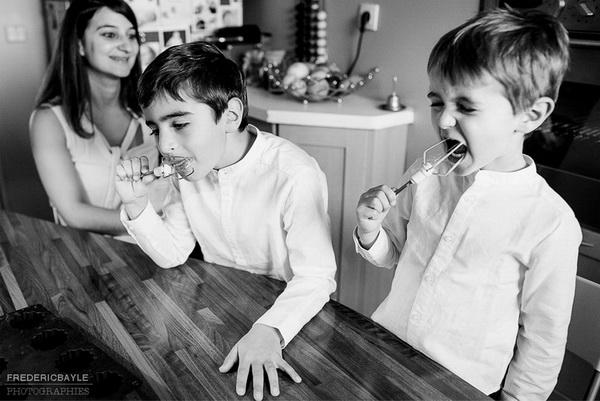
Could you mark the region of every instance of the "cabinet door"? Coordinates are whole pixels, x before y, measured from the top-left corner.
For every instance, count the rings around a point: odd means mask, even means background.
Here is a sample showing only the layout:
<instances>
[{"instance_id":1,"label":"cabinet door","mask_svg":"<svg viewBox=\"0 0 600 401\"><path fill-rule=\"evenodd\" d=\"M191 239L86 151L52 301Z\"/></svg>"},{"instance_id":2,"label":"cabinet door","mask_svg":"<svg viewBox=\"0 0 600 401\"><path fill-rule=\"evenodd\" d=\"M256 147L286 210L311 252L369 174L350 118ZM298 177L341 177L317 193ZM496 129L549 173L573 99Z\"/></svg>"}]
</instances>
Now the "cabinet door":
<instances>
[{"instance_id":1,"label":"cabinet door","mask_svg":"<svg viewBox=\"0 0 600 401\"><path fill-rule=\"evenodd\" d=\"M382 130L358 130L287 125L278 125L278 135L295 143L316 159L327 178L329 194L328 210L331 219L332 239L338 267L337 278L338 288L335 295L335 299L363 314L370 315L386 296L391 286L393 271L372 266L355 252L352 236L356 223L355 210L360 195L371 187L381 184L397 185L404 170L406 150L406 126Z\"/></svg>"}]
</instances>

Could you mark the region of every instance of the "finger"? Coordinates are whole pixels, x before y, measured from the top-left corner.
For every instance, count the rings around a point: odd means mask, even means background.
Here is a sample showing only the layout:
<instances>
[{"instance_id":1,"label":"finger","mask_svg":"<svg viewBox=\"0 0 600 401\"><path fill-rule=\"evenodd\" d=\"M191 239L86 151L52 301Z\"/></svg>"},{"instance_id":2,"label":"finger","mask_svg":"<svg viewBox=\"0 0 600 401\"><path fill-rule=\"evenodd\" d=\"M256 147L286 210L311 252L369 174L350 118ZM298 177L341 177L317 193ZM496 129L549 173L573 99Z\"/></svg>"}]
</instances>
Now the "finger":
<instances>
[{"instance_id":1,"label":"finger","mask_svg":"<svg viewBox=\"0 0 600 401\"><path fill-rule=\"evenodd\" d=\"M276 396L278 396L280 392L279 389L279 382L278 378L277 367L272 363L267 363L269 364L265 364L265 368L269 382L271 395Z\"/></svg>"},{"instance_id":2,"label":"finger","mask_svg":"<svg viewBox=\"0 0 600 401\"><path fill-rule=\"evenodd\" d=\"M386 212L390 207L391 206L387 196L385 192L381 191L380 190L377 194L377 198L376 198L380 203L380 207L382 208L377 210L381 210L381 212Z\"/></svg>"},{"instance_id":3,"label":"finger","mask_svg":"<svg viewBox=\"0 0 600 401\"><path fill-rule=\"evenodd\" d=\"M252 365L253 381L253 389L254 399L258 401L262 401L263 396L264 373L262 364L257 363Z\"/></svg>"},{"instance_id":4,"label":"finger","mask_svg":"<svg viewBox=\"0 0 600 401\"><path fill-rule=\"evenodd\" d=\"M120 165L124 171L125 175L124 179L129 181L132 179L133 173L132 163L131 160L123 160Z\"/></svg>"},{"instance_id":5,"label":"finger","mask_svg":"<svg viewBox=\"0 0 600 401\"><path fill-rule=\"evenodd\" d=\"M382 190L385 194L391 206L395 205L396 203L397 195L395 192L395 188L393 187L384 186L383 185Z\"/></svg>"},{"instance_id":6,"label":"finger","mask_svg":"<svg viewBox=\"0 0 600 401\"><path fill-rule=\"evenodd\" d=\"M236 385L236 393L241 396L245 394L246 391L247 381L249 373L249 365L240 363L238 366Z\"/></svg>"},{"instance_id":7,"label":"finger","mask_svg":"<svg viewBox=\"0 0 600 401\"><path fill-rule=\"evenodd\" d=\"M363 220L375 220L379 217L380 213L380 212L376 210L371 207L361 207L358 212L359 218Z\"/></svg>"},{"instance_id":8,"label":"finger","mask_svg":"<svg viewBox=\"0 0 600 401\"><path fill-rule=\"evenodd\" d=\"M142 174L146 173L150 171L149 163L149 159L145 156L141 156L140 158L141 168L141 172Z\"/></svg>"},{"instance_id":9,"label":"finger","mask_svg":"<svg viewBox=\"0 0 600 401\"><path fill-rule=\"evenodd\" d=\"M286 372L294 382L299 383L303 380L301 378L292 366L287 363L283 358L279 363L279 368Z\"/></svg>"},{"instance_id":10,"label":"finger","mask_svg":"<svg viewBox=\"0 0 600 401\"><path fill-rule=\"evenodd\" d=\"M222 365L219 367L219 371L223 373L226 372L230 371L238 359L237 346L234 346L232 349L225 358Z\"/></svg>"},{"instance_id":11,"label":"finger","mask_svg":"<svg viewBox=\"0 0 600 401\"><path fill-rule=\"evenodd\" d=\"M128 179L126 169L121 165L117 165L116 168L115 173L117 177L118 177L120 181L127 181Z\"/></svg>"},{"instance_id":12,"label":"finger","mask_svg":"<svg viewBox=\"0 0 600 401\"><path fill-rule=\"evenodd\" d=\"M130 159L130 160L132 171L132 177L134 181L140 180L142 169L141 161L139 157L134 157Z\"/></svg>"}]
</instances>

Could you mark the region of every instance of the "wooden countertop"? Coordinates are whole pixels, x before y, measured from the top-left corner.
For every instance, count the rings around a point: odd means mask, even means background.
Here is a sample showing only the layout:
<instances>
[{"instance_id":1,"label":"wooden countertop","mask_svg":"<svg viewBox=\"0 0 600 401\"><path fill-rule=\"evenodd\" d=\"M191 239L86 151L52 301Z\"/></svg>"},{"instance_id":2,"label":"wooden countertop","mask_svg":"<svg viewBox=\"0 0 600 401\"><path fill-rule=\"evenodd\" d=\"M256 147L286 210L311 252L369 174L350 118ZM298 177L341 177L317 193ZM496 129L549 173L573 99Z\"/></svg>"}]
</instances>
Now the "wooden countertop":
<instances>
[{"instance_id":1,"label":"wooden countertop","mask_svg":"<svg viewBox=\"0 0 600 401\"><path fill-rule=\"evenodd\" d=\"M341 103L330 101L304 104L284 94L273 94L259 88L248 87L249 116L273 124L283 124L339 128L375 130L410 124L414 121L413 109L407 108L397 112L392 112L380 109L379 105L384 102L362 96L358 93L354 93L343 98Z\"/></svg>"},{"instance_id":2,"label":"wooden countertop","mask_svg":"<svg viewBox=\"0 0 600 401\"><path fill-rule=\"evenodd\" d=\"M127 396L133 399L252 399L250 389L243 398L235 394L235 373L222 374L217 370L228 351L249 329L254 321L267 310L284 287L286 283L231 268L222 267L191 259L180 267L166 270L158 267L135 245L98 235L59 226L52 223L0 210L0 316L36 304L41 304L81 332L135 375L143 383ZM368 319L332 300L315 316L283 351L284 357L299 373L304 382L295 385L285 374L280 373L281 396L275 398L265 391L265 399L295 400L410 399L442 400L447 399L465 400L488 399L485 395ZM0 387L7 382L6 367L0 366ZM19 373L35 374L37 365Z\"/></svg>"}]
</instances>

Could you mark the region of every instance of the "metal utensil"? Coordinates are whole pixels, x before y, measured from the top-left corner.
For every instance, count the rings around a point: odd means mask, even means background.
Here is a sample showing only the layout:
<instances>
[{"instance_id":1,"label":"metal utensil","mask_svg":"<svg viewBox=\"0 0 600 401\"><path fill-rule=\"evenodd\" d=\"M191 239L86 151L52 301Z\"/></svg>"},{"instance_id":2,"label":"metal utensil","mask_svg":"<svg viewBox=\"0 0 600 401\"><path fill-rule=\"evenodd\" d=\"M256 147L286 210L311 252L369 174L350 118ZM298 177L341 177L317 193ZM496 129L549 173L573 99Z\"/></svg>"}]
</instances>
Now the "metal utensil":
<instances>
[{"instance_id":1,"label":"metal utensil","mask_svg":"<svg viewBox=\"0 0 600 401\"><path fill-rule=\"evenodd\" d=\"M447 176L461 163L465 156L464 153L459 159L452 163L448 170L441 172L438 169L454 152L464 145L459 142L454 145L444 153L437 155L432 159L430 156L431 152L440 146L445 146L449 139L445 139L426 149L423 154L423 167L413 175L411 177L407 182L398 188L392 188L397 196L404 189L413 184L421 182L424 179L432 175Z\"/></svg>"},{"instance_id":2,"label":"metal utensil","mask_svg":"<svg viewBox=\"0 0 600 401\"><path fill-rule=\"evenodd\" d=\"M183 179L194 173L194 170L191 157L185 157L165 156L162 164L154 169L142 174L141 177L152 175L159 177L166 178L176 174L178 179Z\"/></svg>"}]
</instances>

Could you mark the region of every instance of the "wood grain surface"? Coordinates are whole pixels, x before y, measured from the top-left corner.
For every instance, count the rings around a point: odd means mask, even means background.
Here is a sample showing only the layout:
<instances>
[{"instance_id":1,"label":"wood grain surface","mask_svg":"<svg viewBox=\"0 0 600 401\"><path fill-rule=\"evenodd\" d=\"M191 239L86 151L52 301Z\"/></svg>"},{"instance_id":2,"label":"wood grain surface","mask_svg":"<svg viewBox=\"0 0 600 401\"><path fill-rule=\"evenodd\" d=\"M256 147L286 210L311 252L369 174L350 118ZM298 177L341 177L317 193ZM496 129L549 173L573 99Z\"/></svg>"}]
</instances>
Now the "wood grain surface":
<instances>
[{"instance_id":1,"label":"wood grain surface","mask_svg":"<svg viewBox=\"0 0 600 401\"><path fill-rule=\"evenodd\" d=\"M50 222L0 210L0 315L36 304L41 304L81 332L140 379L143 384L127 397L132 399L225 400L253 399L251 388L242 398L235 393L235 373L221 374L218 369L229 350L249 329L254 321L266 311L285 287L285 283L265 277L192 259L175 269L160 269L136 246L99 235L58 226ZM283 351L284 357L302 377L302 383L296 384L280 371L281 396L273 397L265 390L265 399L294 400L405 400L412 399L435 400L472 400L489 398L441 366L406 344L368 318L331 300L303 329Z\"/></svg>"}]
</instances>

